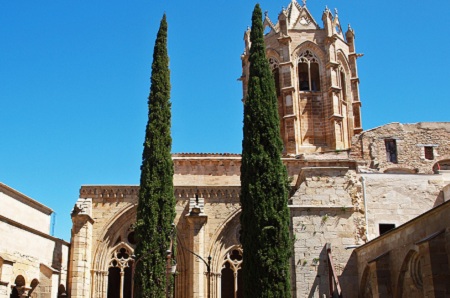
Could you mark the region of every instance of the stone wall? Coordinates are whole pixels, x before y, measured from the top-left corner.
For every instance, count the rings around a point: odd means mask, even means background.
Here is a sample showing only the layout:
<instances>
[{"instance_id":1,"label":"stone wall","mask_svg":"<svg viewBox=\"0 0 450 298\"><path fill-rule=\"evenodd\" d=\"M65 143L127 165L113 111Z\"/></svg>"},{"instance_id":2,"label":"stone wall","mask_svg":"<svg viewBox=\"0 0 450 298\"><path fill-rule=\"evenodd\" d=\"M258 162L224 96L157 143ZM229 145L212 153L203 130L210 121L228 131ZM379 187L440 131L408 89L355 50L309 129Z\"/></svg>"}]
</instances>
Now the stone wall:
<instances>
[{"instance_id":1,"label":"stone wall","mask_svg":"<svg viewBox=\"0 0 450 298\"><path fill-rule=\"evenodd\" d=\"M329 294L329 286L328 277L329 273L326 246L328 242L331 246L335 270L345 294L349 296L356 291L354 287L356 279L356 272L349 260L351 253L347 248L364 243L365 239L365 227L361 209L362 208L361 185L355 171L348 168L349 167L321 167L303 168L299 176L300 184L297 190L291 199L291 208L292 231L294 240L293 268L295 284L295 297L322 297Z\"/></svg>"},{"instance_id":2,"label":"stone wall","mask_svg":"<svg viewBox=\"0 0 450 298\"><path fill-rule=\"evenodd\" d=\"M42 286L48 287L44 290L48 293L53 293L52 298L56 297L58 288L61 285L66 286L67 280L67 271L69 243L28 227L5 217L0 216L0 238L2 239L0 245L0 297L4 298L9 297L12 285L14 285L18 276L22 276L24 280L23 288L24 294L31 290L35 284L42 281ZM43 272L51 276L50 281L42 280ZM37 294L41 289L35 289Z\"/></svg>"},{"instance_id":3,"label":"stone wall","mask_svg":"<svg viewBox=\"0 0 450 298\"><path fill-rule=\"evenodd\" d=\"M368 231L369 239L373 239L379 235L379 224L392 224L398 226L416 217L426 211L444 202L444 195L442 190L450 181L444 179L444 175L393 174L361 174L364 180L367 208L367 213L369 229Z\"/></svg>"},{"instance_id":4,"label":"stone wall","mask_svg":"<svg viewBox=\"0 0 450 298\"><path fill-rule=\"evenodd\" d=\"M49 234L50 230L51 215L53 211L49 208L23 194L0 182L0 200L2 204L0 210L0 214L15 221L32 228L44 233Z\"/></svg>"},{"instance_id":5,"label":"stone wall","mask_svg":"<svg viewBox=\"0 0 450 298\"><path fill-rule=\"evenodd\" d=\"M356 159L364 161L366 166L378 172L407 173L424 173L429 174L434 173L437 169L436 162L450 160L450 122L432 122L430 123L402 124L398 123L393 123L385 125L365 131L353 138L352 144L351 156ZM395 140L397 151L397 163L388 161L387 157L385 140ZM425 147L430 147L433 153L431 159L425 158ZM442 167L448 167L449 162L443 162Z\"/></svg>"}]
</instances>

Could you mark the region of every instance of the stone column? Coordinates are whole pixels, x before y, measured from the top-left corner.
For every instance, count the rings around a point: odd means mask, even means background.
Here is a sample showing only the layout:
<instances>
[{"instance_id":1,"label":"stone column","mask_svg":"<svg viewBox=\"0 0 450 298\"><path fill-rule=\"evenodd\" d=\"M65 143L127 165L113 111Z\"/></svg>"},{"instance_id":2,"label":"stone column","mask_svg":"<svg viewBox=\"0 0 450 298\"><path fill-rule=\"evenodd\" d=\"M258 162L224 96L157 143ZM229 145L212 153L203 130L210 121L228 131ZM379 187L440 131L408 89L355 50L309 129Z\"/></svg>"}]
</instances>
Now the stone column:
<instances>
[{"instance_id":1,"label":"stone column","mask_svg":"<svg viewBox=\"0 0 450 298\"><path fill-rule=\"evenodd\" d=\"M10 284L13 277L13 269L14 261L7 260L3 259L2 264L2 266L0 272L0 298L8 298L10 294Z\"/></svg>"},{"instance_id":2,"label":"stone column","mask_svg":"<svg viewBox=\"0 0 450 298\"><path fill-rule=\"evenodd\" d=\"M77 202L71 215L73 224L72 231L70 257L69 287L70 297L75 298L91 298L91 259L92 237L93 225L94 221L91 216L92 208L92 199L88 198L84 199L80 198Z\"/></svg>"},{"instance_id":3,"label":"stone column","mask_svg":"<svg viewBox=\"0 0 450 298\"><path fill-rule=\"evenodd\" d=\"M206 284L208 281L205 274L207 272L207 268L204 262L199 257L203 258L206 262L207 258L205 254L205 225L207 221L207 215L203 213L204 203L204 198L190 198L190 211L187 216L187 221L189 224L189 248L191 256L191 260L192 268L188 274L192 274L192 278L191 282L192 288L189 292L192 294L188 297L203 298L207 298L208 284Z\"/></svg>"},{"instance_id":4,"label":"stone column","mask_svg":"<svg viewBox=\"0 0 450 298\"><path fill-rule=\"evenodd\" d=\"M58 295L58 291L59 283L60 273L57 271L53 271L51 278L51 297L55 297L56 298Z\"/></svg>"}]
</instances>

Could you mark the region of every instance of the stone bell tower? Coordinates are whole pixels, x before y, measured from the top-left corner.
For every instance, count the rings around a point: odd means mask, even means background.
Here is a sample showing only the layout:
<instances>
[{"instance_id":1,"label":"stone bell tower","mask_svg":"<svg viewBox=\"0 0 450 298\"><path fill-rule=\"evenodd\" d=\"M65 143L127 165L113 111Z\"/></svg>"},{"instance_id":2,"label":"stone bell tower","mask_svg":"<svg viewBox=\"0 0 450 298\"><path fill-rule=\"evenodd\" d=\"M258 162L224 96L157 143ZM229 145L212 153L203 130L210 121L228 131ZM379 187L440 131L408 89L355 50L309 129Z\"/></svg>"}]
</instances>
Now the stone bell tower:
<instances>
[{"instance_id":1,"label":"stone bell tower","mask_svg":"<svg viewBox=\"0 0 450 298\"><path fill-rule=\"evenodd\" d=\"M356 60L362 55L355 52L355 35L353 29L349 27L344 37L337 10L333 14L327 7L322 15L323 29L319 26L306 7L306 0L300 5L296 0L292 0L288 7L280 12L276 23L272 22L266 13L264 19L266 54L273 72L277 93L281 132L286 154L293 155L304 153L344 150L350 147L352 136L362 131L359 90L359 81ZM244 33L245 49L242 58L243 73L241 79L243 83L244 99L246 95L249 71L250 28Z\"/></svg>"}]
</instances>

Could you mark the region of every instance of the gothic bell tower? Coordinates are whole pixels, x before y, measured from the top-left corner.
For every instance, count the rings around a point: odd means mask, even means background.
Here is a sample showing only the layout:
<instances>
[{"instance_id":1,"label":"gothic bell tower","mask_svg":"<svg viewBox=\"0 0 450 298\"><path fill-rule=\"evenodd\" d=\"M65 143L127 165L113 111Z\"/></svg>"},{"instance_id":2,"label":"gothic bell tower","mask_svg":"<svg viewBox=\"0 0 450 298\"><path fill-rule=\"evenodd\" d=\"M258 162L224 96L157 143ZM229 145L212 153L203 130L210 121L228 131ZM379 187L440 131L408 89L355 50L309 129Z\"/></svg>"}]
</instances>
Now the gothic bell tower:
<instances>
[{"instance_id":1,"label":"gothic bell tower","mask_svg":"<svg viewBox=\"0 0 450 298\"><path fill-rule=\"evenodd\" d=\"M286 154L293 155L304 153L344 150L350 147L352 136L362 131L359 90L359 81L356 61L361 55L355 52L354 31L349 27L344 37L337 10L333 14L327 7L322 15L323 29L319 26L306 7L306 0L301 5L296 0L292 0L288 7L280 12L276 23L272 22L266 12L264 20L266 55L273 72L277 93L281 133ZM242 58L243 73L241 79L243 83L244 99L247 93L247 86L249 71L250 28L244 33L245 49Z\"/></svg>"}]
</instances>

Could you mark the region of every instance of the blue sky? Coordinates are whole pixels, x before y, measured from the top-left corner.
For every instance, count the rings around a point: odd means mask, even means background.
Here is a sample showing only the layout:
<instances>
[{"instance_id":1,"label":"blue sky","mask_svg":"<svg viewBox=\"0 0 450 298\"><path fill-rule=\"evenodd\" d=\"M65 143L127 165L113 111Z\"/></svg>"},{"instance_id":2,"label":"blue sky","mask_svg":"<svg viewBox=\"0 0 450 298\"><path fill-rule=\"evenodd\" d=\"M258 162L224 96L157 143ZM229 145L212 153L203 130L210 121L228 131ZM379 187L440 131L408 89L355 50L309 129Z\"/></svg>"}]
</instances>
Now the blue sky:
<instances>
[{"instance_id":1,"label":"blue sky","mask_svg":"<svg viewBox=\"0 0 450 298\"><path fill-rule=\"evenodd\" d=\"M153 45L161 16L166 11L169 25L169 48L172 89L173 122L172 126L173 152L227 152L240 153L242 133L242 87L237 79L241 74L240 56L243 50L243 34L250 21L255 2L245 0L189 1L109 0L52 1L16 0L0 2L0 128L2 140L0 148L0 181L51 207L57 214L55 236L70 241L70 212L78 197L80 186L84 184L138 184L143 140L147 113L147 101ZM322 12L327 4L330 9L338 8L343 30L349 22L355 30L357 52L366 54L358 62L361 84L362 118L365 129L392 122L449 121L450 102L447 89L450 84L450 42L448 38L450 0L421 1L416 0L376 1L333 0L309 0L307 6L320 26ZM265 0L258 2L275 22L283 5L287 6L289 1Z\"/></svg>"}]
</instances>

